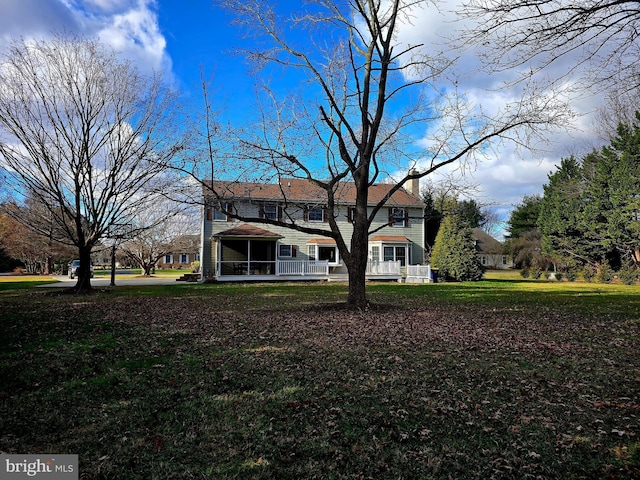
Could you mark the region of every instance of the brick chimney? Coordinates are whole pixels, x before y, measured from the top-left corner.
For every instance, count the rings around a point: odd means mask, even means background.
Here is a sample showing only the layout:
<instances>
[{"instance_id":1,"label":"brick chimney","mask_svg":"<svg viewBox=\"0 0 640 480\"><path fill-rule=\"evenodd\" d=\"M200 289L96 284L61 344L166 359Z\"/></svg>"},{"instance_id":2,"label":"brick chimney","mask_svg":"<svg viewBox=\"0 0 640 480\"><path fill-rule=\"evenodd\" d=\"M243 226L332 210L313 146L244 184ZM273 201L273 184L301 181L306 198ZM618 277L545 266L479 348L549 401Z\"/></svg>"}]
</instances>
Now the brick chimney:
<instances>
[{"instance_id":1,"label":"brick chimney","mask_svg":"<svg viewBox=\"0 0 640 480\"><path fill-rule=\"evenodd\" d=\"M418 198L420 197L420 191L419 178L412 178L405 183L405 188L409 193ZM420 172L414 169L409 170L409 175L416 175Z\"/></svg>"}]
</instances>

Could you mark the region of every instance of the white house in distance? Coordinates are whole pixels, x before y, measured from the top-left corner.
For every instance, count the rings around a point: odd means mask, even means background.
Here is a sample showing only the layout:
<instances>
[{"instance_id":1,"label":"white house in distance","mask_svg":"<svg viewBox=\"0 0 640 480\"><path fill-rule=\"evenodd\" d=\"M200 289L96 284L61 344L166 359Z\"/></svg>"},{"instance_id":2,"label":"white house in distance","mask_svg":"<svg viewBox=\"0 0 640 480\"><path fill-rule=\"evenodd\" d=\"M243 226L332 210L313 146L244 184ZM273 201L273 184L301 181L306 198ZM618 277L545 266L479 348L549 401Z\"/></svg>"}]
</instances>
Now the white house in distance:
<instances>
[{"instance_id":1,"label":"white house in distance","mask_svg":"<svg viewBox=\"0 0 640 480\"><path fill-rule=\"evenodd\" d=\"M212 197L209 190L204 188L205 204L202 223L201 270L203 277L221 281L276 280L345 280L348 273L340 257L336 243L332 238L304 233L280 226L254 222L239 221L224 213L233 212L246 218L269 218L327 230L326 192L306 179L283 179L277 184L234 182L215 182L215 189L219 197ZM423 203L419 196L419 184L417 179L392 194L383 208L376 215L370 230L375 232L369 237L368 250L369 260L367 274L368 279L400 280L409 265L422 264L424 255ZM355 187L353 183L341 183L335 196L336 201L335 210L336 220L347 244L352 232L352 209L355 205ZM369 210L390 192L392 184L376 184L369 188Z\"/></svg>"},{"instance_id":2,"label":"white house in distance","mask_svg":"<svg viewBox=\"0 0 640 480\"><path fill-rule=\"evenodd\" d=\"M503 270L514 268L512 258L504 253L503 244L479 228L474 228L472 231L472 236L475 242L478 258L483 267L487 269L492 269Z\"/></svg>"}]
</instances>

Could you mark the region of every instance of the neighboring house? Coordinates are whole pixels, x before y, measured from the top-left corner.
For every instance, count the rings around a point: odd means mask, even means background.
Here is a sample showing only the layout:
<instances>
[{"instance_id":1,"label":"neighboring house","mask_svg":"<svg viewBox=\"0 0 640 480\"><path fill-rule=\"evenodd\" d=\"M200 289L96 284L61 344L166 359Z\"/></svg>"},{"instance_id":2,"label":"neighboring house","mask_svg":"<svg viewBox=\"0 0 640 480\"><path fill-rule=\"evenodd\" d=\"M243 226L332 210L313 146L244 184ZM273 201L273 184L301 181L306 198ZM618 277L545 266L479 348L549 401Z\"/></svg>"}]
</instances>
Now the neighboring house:
<instances>
[{"instance_id":1,"label":"neighboring house","mask_svg":"<svg viewBox=\"0 0 640 480\"><path fill-rule=\"evenodd\" d=\"M285 227L257 222L238 221L224 213L231 212L246 218L268 218L289 223L293 221L310 228L329 230L324 190L303 179L284 179L278 184L240 183L216 182L215 187L221 198L205 200L202 230L202 272L205 278L215 278L219 280L251 280L346 279L347 271L334 240L319 234L307 234ZM368 247L369 261L367 278L401 279L406 266L421 263L424 256L423 204L418 195L418 180L414 180L406 189L400 189L391 196L384 207L377 213L371 228L375 233L371 235ZM352 229L352 209L355 205L355 188L353 183L342 183L335 195L336 201L334 212L338 225L347 243L351 237ZM388 194L393 185L377 184L370 187L369 194L370 209Z\"/></svg>"},{"instance_id":2,"label":"neighboring house","mask_svg":"<svg viewBox=\"0 0 640 480\"><path fill-rule=\"evenodd\" d=\"M472 231L472 235L475 241L478 257L483 267L489 269L511 269L515 267L510 256L505 254L503 244L479 228L474 228Z\"/></svg>"},{"instance_id":3,"label":"neighboring house","mask_svg":"<svg viewBox=\"0 0 640 480\"><path fill-rule=\"evenodd\" d=\"M156 268L161 269L190 269L192 261L200 261L200 235L182 235L171 242L172 246L172 251L162 256L156 264Z\"/></svg>"}]
</instances>

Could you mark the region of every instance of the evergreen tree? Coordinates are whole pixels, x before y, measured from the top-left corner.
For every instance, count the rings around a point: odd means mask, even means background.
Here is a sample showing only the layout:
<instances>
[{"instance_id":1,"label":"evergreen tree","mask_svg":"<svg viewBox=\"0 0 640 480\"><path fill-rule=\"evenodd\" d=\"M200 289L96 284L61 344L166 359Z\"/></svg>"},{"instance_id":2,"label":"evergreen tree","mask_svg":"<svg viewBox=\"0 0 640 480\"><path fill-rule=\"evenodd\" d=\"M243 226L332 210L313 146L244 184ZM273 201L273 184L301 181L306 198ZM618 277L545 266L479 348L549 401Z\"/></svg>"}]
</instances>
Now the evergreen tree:
<instances>
[{"instance_id":1,"label":"evergreen tree","mask_svg":"<svg viewBox=\"0 0 640 480\"><path fill-rule=\"evenodd\" d=\"M556 172L549 174L549 183L544 186L544 196L541 203L538 224L539 230L542 236L542 250L549 255L562 258L575 258L583 262L602 256L602 250L600 245L590 243L586 237L579 218L584 208L584 202L583 191L585 187L585 179L581 163L573 156L562 160Z\"/></svg>"},{"instance_id":2,"label":"evergreen tree","mask_svg":"<svg viewBox=\"0 0 640 480\"><path fill-rule=\"evenodd\" d=\"M449 280L464 281L472 281L481 280L483 273L482 266L478 258L472 234L471 228L467 226L466 222L460 215L454 214L444 218L437 235L431 259L431 266L438 269L441 277Z\"/></svg>"},{"instance_id":3,"label":"evergreen tree","mask_svg":"<svg viewBox=\"0 0 640 480\"><path fill-rule=\"evenodd\" d=\"M542 201L542 197L538 195L529 195L523 197L522 202L514 207L510 215L507 225L508 238L516 238L526 233L536 229Z\"/></svg>"},{"instance_id":4,"label":"evergreen tree","mask_svg":"<svg viewBox=\"0 0 640 480\"><path fill-rule=\"evenodd\" d=\"M580 162L574 158L563 159L557 171L549 175L549 183L545 187L538 222L540 231L543 236L543 250L548 254L598 266L606 264L617 268L628 261L638 265L640 261L640 115L636 114L638 121L633 125L619 125L617 135L609 145L585 155Z\"/></svg>"}]
</instances>

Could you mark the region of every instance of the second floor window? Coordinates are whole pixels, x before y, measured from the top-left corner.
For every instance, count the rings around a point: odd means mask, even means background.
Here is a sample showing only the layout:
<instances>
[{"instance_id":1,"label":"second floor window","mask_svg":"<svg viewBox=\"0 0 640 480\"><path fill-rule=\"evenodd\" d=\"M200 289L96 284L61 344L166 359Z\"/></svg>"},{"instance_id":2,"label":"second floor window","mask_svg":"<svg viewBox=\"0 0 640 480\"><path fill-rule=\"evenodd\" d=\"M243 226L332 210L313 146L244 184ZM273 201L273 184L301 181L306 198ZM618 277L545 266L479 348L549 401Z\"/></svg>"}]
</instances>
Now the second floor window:
<instances>
[{"instance_id":1,"label":"second floor window","mask_svg":"<svg viewBox=\"0 0 640 480\"><path fill-rule=\"evenodd\" d=\"M323 222L324 220L324 209L321 207L310 207L308 210L308 221L313 222Z\"/></svg>"},{"instance_id":2,"label":"second floor window","mask_svg":"<svg viewBox=\"0 0 640 480\"><path fill-rule=\"evenodd\" d=\"M402 208L391 208L389 212L389 222L391 226L396 227L404 227L408 226L408 215L406 210Z\"/></svg>"},{"instance_id":3,"label":"second floor window","mask_svg":"<svg viewBox=\"0 0 640 480\"><path fill-rule=\"evenodd\" d=\"M269 219L272 220L278 220L278 206L275 204L264 204L262 207L262 214L263 218Z\"/></svg>"}]
</instances>

